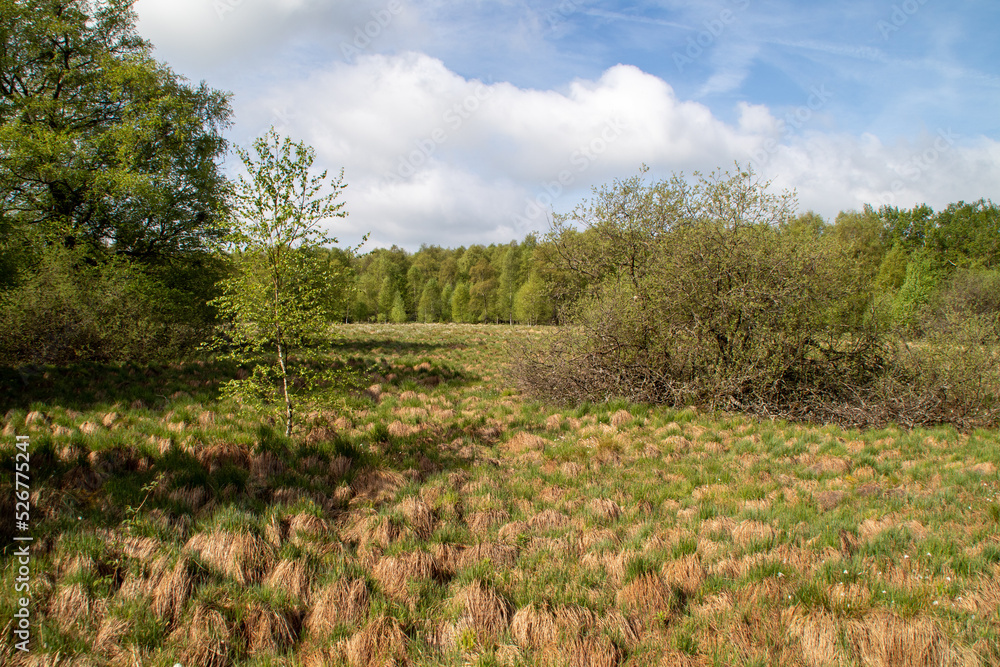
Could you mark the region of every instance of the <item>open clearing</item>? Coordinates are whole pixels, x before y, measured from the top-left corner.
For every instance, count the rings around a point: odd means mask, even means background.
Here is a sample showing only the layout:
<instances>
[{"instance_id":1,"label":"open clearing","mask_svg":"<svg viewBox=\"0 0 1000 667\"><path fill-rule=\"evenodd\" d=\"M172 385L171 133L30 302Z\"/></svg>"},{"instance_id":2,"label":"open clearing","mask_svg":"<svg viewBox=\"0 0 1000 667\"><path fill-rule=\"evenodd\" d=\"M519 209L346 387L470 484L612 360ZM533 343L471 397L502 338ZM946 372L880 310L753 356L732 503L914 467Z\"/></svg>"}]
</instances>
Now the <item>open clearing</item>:
<instances>
[{"instance_id":1,"label":"open clearing","mask_svg":"<svg viewBox=\"0 0 1000 667\"><path fill-rule=\"evenodd\" d=\"M223 365L55 369L24 380L33 404L6 394L0 499L11 504L15 433L32 437L33 651L15 656L8 625L1 640L4 664L281 665L853 665L971 665L1000 663L1000 487L998 433L887 429L861 432L617 403L564 408L522 400L505 371L509 339L557 332L523 327L406 324L347 326L331 355L359 374L358 388L342 394L337 406L305 416L292 442L217 398L217 386L237 370ZM14 603L14 558L3 556L2 622L11 621Z\"/></svg>"}]
</instances>

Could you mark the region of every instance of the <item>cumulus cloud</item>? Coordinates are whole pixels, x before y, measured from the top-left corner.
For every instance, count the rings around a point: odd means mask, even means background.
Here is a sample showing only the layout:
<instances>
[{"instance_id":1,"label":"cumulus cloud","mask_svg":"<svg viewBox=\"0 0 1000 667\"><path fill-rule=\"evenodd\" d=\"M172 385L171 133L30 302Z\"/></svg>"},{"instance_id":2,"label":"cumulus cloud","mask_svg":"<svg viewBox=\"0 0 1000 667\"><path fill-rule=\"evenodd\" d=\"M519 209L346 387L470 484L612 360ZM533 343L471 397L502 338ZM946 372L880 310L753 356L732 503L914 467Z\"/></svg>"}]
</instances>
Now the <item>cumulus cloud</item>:
<instances>
[{"instance_id":1,"label":"cumulus cloud","mask_svg":"<svg viewBox=\"0 0 1000 667\"><path fill-rule=\"evenodd\" d=\"M281 81L236 101L242 126L260 134L270 125L317 148L319 164L347 169L349 219L335 222L334 232L350 243L369 230L375 244L415 247L424 242L451 245L511 240L535 229L545 229L550 210L568 211L596 184L635 174L643 162L656 173L706 171L750 163L778 187L798 190L800 205L832 218L839 210L884 203L907 206L924 201L937 208L959 199L975 199L989 194L1000 176L1000 144L984 137L961 137L945 129L888 145L872 135L856 136L827 129L833 120L824 115L821 89L804 106L780 114L762 105L739 104L734 122L724 122L702 103L679 99L670 84L631 65L614 66L594 80L577 80L558 90L526 89L509 83L466 79L425 54L410 52L392 56L372 55L315 69L304 79Z\"/></svg>"}]
</instances>

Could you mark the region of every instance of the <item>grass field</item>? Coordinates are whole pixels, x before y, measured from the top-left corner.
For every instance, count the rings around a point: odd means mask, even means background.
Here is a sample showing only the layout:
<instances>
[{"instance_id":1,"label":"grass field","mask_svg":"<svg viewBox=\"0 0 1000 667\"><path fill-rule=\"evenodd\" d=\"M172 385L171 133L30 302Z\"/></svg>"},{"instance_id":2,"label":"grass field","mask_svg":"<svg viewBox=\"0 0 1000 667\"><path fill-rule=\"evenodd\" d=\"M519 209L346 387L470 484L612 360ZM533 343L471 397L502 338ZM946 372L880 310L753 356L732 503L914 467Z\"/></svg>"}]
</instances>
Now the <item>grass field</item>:
<instances>
[{"instance_id":1,"label":"grass field","mask_svg":"<svg viewBox=\"0 0 1000 667\"><path fill-rule=\"evenodd\" d=\"M552 333L523 327L407 324L345 327L330 355L357 377L329 408L306 415L291 441L278 435L282 428L218 400L218 385L239 371L222 363L163 367L36 369L2 377L3 435L0 512L13 516L14 435L32 436L32 652L14 651L15 559L7 547L0 582L1 663L43 665L471 665L1000 665L1000 439L996 432L959 433L950 428L907 432L892 428L862 432L618 403L562 407L524 400L506 371L509 340ZM12 527L4 518L2 544L11 545Z\"/></svg>"}]
</instances>

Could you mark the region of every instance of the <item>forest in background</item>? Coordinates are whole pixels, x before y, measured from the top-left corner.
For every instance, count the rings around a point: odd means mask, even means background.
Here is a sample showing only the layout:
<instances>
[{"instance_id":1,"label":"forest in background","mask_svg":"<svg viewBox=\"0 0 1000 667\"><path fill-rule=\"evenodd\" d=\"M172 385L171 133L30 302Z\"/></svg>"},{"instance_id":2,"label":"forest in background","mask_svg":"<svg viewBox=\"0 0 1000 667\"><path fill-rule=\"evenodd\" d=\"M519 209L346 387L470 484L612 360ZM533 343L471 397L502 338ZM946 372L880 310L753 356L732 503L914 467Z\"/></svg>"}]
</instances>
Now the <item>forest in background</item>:
<instances>
[{"instance_id":1,"label":"forest in background","mask_svg":"<svg viewBox=\"0 0 1000 667\"><path fill-rule=\"evenodd\" d=\"M519 242L453 248L425 245L413 253L397 247L376 249L356 257L338 249L329 249L329 259L351 277L339 299L344 322L425 322L557 324L561 307L567 305L570 278L558 269L551 238L532 233ZM1000 264L1000 208L989 200L970 203L958 202L936 212L925 204L908 209L888 206L841 212L832 223L812 212L801 213L782 226L785 234L830 237L859 269L858 294L870 294L888 303L898 322L916 327L921 309L948 292L976 290L977 308L1000 311L1000 275L994 273Z\"/></svg>"}]
</instances>

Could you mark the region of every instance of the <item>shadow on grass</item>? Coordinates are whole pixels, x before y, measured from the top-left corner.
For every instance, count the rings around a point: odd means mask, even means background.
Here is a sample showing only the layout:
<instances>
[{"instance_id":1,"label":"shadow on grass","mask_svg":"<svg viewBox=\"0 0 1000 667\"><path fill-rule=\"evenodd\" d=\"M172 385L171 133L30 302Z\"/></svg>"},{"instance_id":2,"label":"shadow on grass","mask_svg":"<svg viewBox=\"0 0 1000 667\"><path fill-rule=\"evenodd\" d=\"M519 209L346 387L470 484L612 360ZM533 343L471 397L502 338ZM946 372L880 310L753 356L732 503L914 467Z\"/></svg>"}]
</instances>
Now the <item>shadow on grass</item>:
<instances>
[{"instance_id":1,"label":"shadow on grass","mask_svg":"<svg viewBox=\"0 0 1000 667\"><path fill-rule=\"evenodd\" d=\"M408 353L412 354L436 351L444 348L459 349L466 347L464 343L453 342L443 343L424 343L400 341L391 339L366 339L364 340L357 340L335 341L331 346L332 351L337 352L370 354L375 350L380 350L384 353L401 354Z\"/></svg>"},{"instance_id":2,"label":"shadow on grass","mask_svg":"<svg viewBox=\"0 0 1000 667\"><path fill-rule=\"evenodd\" d=\"M336 410L303 428L297 437L286 439L266 417L236 433L197 427L152 438L127 431L104 431L98 440L77 430L61 438L45 430L31 432L31 463L34 525L50 537L86 528L120 530L124 524L140 534L174 541L187 539L197 522L226 509L264 516L274 504L312 503L329 516L347 509L350 498L337 488L351 487L357 475L373 469L393 474L400 483L468 465L468 461L441 445L460 439L479 439L476 425L439 424L420 433L400 437L389 434L388 424L377 421L353 432L335 427ZM121 405L120 412L139 407L162 415L195 403L214 411L219 401L220 386L241 370L233 361L213 361L139 366L83 363L62 367L0 368L0 412L52 408L85 411ZM376 359L378 352L344 360L351 344L335 349L328 366L342 369L353 380L332 390L346 404L367 409L375 399L364 389L373 384L405 390L442 385L462 386L479 378L443 364L407 366ZM5 499L12 499L16 451L5 448L0 459L0 539L6 545L13 534L14 507L6 507ZM362 346L377 351L378 344ZM442 346L410 346L429 349Z\"/></svg>"},{"instance_id":3,"label":"shadow on grass","mask_svg":"<svg viewBox=\"0 0 1000 667\"><path fill-rule=\"evenodd\" d=\"M40 403L81 411L100 406L118 403L126 406L140 400L146 407L161 406L186 394L194 401L208 403L218 400L220 384L233 377L237 369L236 364L224 361L177 363L178 364L120 365L85 362L61 366L0 367L0 412L16 409L29 410L33 404Z\"/></svg>"}]
</instances>

